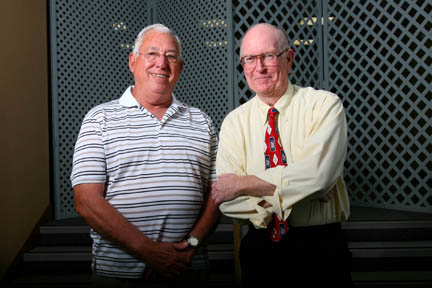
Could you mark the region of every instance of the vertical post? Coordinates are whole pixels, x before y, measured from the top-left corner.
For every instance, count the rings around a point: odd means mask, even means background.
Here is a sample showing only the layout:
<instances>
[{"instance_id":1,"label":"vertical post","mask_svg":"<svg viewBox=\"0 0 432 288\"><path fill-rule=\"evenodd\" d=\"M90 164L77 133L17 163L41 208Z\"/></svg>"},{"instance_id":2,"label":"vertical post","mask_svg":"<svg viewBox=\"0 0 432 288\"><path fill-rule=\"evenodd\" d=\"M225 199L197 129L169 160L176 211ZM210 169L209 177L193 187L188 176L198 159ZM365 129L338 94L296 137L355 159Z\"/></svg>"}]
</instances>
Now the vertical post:
<instances>
[{"instance_id":1,"label":"vertical post","mask_svg":"<svg viewBox=\"0 0 432 288\"><path fill-rule=\"evenodd\" d=\"M57 48L56 16L56 1L52 0L49 3L49 11L50 15L49 22L50 28L49 26L50 58L50 78L49 80L51 85L50 90L51 120L51 141L52 157L51 161L52 169L51 167L52 175L52 197L54 208L54 219L60 219L60 202L61 198L60 193L61 193L60 182L60 173L59 140L59 123L55 119L59 119L58 113L59 109L58 104L58 92L57 88L58 86L56 74L57 76Z\"/></svg>"},{"instance_id":2,"label":"vertical post","mask_svg":"<svg viewBox=\"0 0 432 288\"><path fill-rule=\"evenodd\" d=\"M236 83L235 63L234 59L235 55L235 44L234 29L233 12L232 1L226 0L226 19L228 26L227 37L228 45L227 49L228 53L228 93L229 93L228 98L229 112L235 108L235 89Z\"/></svg>"},{"instance_id":3,"label":"vertical post","mask_svg":"<svg viewBox=\"0 0 432 288\"><path fill-rule=\"evenodd\" d=\"M233 10L232 1L226 0L226 19L228 26L227 37L228 69L228 103L228 111L232 111L236 107L236 103L237 81L237 77L235 63L235 42L234 31ZM233 251L234 257L234 264L235 282L238 287L242 286L241 285L241 269L239 257L239 253L241 238L241 226L239 222L234 220L233 223L233 241L234 247Z\"/></svg>"},{"instance_id":4,"label":"vertical post","mask_svg":"<svg viewBox=\"0 0 432 288\"><path fill-rule=\"evenodd\" d=\"M241 267L240 263L239 254L240 247L242 236L241 224L237 221L233 219L233 232L234 260L235 280L236 285L239 287L241 286Z\"/></svg>"},{"instance_id":5,"label":"vertical post","mask_svg":"<svg viewBox=\"0 0 432 288\"><path fill-rule=\"evenodd\" d=\"M321 70L320 68L321 76L321 89L329 90L328 55L328 38L327 40L328 32L328 23L329 19L327 5L327 1L322 0L318 0L319 9L321 16L322 21L320 24L321 30L319 34L321 38L321 51L320 49L321 57Z\"/></svg>"},{"instance_id":6,"label":"vertical post","mask_svg":"<svg viewBox=\"0 0 432 288\"><path fill-rule=\"evenodd\" d=\"M147 24L149 25L154 24L156 21L157 13L155 8L156 6L154 2L156 1L152 0L148 0L150 1L145 1L146 5L147 5L147 9L148 17L150 23Z\"/></svg>"}]
</instances>

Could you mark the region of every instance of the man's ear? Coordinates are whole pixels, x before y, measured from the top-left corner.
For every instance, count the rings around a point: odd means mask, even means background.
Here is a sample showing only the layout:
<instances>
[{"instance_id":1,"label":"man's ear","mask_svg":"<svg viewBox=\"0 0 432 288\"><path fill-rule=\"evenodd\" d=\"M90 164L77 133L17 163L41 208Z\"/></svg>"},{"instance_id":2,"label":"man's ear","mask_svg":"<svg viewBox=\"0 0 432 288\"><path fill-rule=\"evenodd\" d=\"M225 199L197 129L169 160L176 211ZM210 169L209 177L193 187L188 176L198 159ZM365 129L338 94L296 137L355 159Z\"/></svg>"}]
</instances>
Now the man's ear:
<instances>
[{"instance_id":1,"label":"man's ear","mask_svg":"<svg viewBox=\"0 0 432 288\"><path fill-rule=\"evenodd\" d=\"M180 74L183 68L184 64L184 60L182 59L181 59L178 64L179 68L179 74Z\"/></svg>"},{"instance_id":2,"label":"man's ear","mask_svg":"<svg viewBox=\"0 0 432 288\"><path fill-rule=\"evenodd\" d=\"M286 53L288 68L288 74L292 73L291 72L292 67L294 59L294 56L295 54L293 49L289 48Z\"/></svg>"},{"instance_id":3,"label":"man's ear","mask_svg":"<svg viewBox=\"0 0 432 288\"><path fill-rule=\"evenodd\" d=\"M294 50L291 48L289 48L286 53L288 60L288 62L292 63L294 59Z\"/></svg>"},{"instance_id":4,"label":"man's ear","mask_svg":"<svg viewBox=\"0 0 432 288\"><path fill-rule=\"evenodd\" d=\"M136 59L135 55L132 51L129 55L129 68L131 73L133 74L134 72L135 63Z\"/></svg>"}]
</instances>

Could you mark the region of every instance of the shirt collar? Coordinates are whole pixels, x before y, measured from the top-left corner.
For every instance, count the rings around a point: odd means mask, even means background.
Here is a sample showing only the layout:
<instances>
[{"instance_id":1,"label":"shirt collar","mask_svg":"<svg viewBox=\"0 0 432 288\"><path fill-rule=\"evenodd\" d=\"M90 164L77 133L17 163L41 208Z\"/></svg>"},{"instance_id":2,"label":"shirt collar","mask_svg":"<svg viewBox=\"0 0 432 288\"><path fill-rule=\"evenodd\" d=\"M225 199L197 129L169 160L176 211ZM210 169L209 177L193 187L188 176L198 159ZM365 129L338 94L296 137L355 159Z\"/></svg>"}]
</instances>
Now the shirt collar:
<instances>
[{"instance_id":1,"label":"shirt collar","mask_svg":"<svg viewBox=\"0 0 432 288\"><path fill-rule=\"evenodd\" d=\"M129 86L123 94L119 100L119 104L125 107L140 107L140 104L132 94L132 87L134 86Z\"/></svg>"},{"instance_id":2,"label":"shirt collar","mask_svg":"<svg viewBox=\"0 0 432 288\"><path fill-rule=\"evenodd\" d=\"M129 86L120 98L119 100L119 104L125 107L141 107L141 105L132 94L132 90L133 86ZM170 106L170 107L177 108L182 108L186 106L183 103L176 99L175 95L173 93L172 96L172 102Z\"/></svg>"},{"instance_id":3,"label":"shirt collar","mask_svg":"<svg viewBox=\"0 0 432 288\"><path fill-rule=\"evenodd\" d=\"M294 94L294 88L290 81L289 80L287 89L284 93L276 103L274 106L279 112L279 116L284 118L285 120L287 107L288 107ZM268 111L271 106L270 106L265 103L258 97L255 98L257 98L257 102L256 102L258 107L260 122L264 125L266 124Z\"/></svg>"}]
</instances>

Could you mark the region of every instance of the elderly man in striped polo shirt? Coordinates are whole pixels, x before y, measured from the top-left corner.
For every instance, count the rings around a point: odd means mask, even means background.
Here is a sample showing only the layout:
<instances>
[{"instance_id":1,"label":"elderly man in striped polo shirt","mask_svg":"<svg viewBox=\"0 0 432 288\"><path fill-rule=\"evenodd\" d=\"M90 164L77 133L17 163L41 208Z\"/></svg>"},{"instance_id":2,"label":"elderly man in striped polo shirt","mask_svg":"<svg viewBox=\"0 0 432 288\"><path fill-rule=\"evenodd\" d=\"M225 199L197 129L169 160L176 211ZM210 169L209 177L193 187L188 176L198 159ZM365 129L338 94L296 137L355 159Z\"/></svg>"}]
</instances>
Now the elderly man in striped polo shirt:
<instances>
[{"instance_id":1,"label":"elderly man in striped polo shirt","mask_svg":"<svg viewBox=\"0 0 432 288\"><path fill-rule=\"evenodd\" d=\"M138 34L133 51L129 56L129 67L134 77L134 86L129 87L119 99L95 107L88 112L83 121L75 148L71 180L74 191L76 211L90 224L93 243L93 279L102 286L144 286L183 280L188 281L201 279L208 266L207 250L203 242L215 226L219 217L218 209L208 193L215 178L215 162L217 147L217 135L210 117L200 110L183 104L174 97L173 90L179 78L183 65L180 40L173 31L161 24L155 24L145 28Z\"/></svg>"}]
</instances>

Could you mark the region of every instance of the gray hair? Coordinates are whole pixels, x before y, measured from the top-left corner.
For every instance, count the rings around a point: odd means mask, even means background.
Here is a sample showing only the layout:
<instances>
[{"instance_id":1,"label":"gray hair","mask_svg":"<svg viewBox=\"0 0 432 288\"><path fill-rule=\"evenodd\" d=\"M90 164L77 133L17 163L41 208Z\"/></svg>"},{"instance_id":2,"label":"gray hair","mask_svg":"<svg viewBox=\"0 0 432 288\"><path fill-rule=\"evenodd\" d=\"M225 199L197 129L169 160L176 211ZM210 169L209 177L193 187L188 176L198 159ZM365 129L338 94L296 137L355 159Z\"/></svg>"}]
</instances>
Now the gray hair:
<instances>
[{"instance_id":1,"label":"gray hair","mask_svg":"<svg viewBox=\"0 0 432 288\"><path fill-rule=\"evenodd\" d=\"M273 29L278 31L281 35L281 36L278 42L278 47L277 48L281 51L290 47L289 41L285 31L278 27L267 23L259 23L252 26L251 26L243 36L240 42L240 54L241 58L243 56L242 51L242 46L243 40L249 31L250 31L257 26L266 26Z\"/></svg>"},{"instance_id":2,"label":"gray hair","mask_svg":"<svg viewBox=\"0 0 432 288\"><path fill-rule=\"evenodd\" d=\"M179 49L179 57L181 60L181 42L179 38L174 31L162 24L153 24L151 25L146 27L139 32L135 41L133 51L134 55L136 56L138 55L142 40L145 34L153 30L159 31L160 32L167 33L174 37L176 39Z\"/></svg>"}]
</instances>

